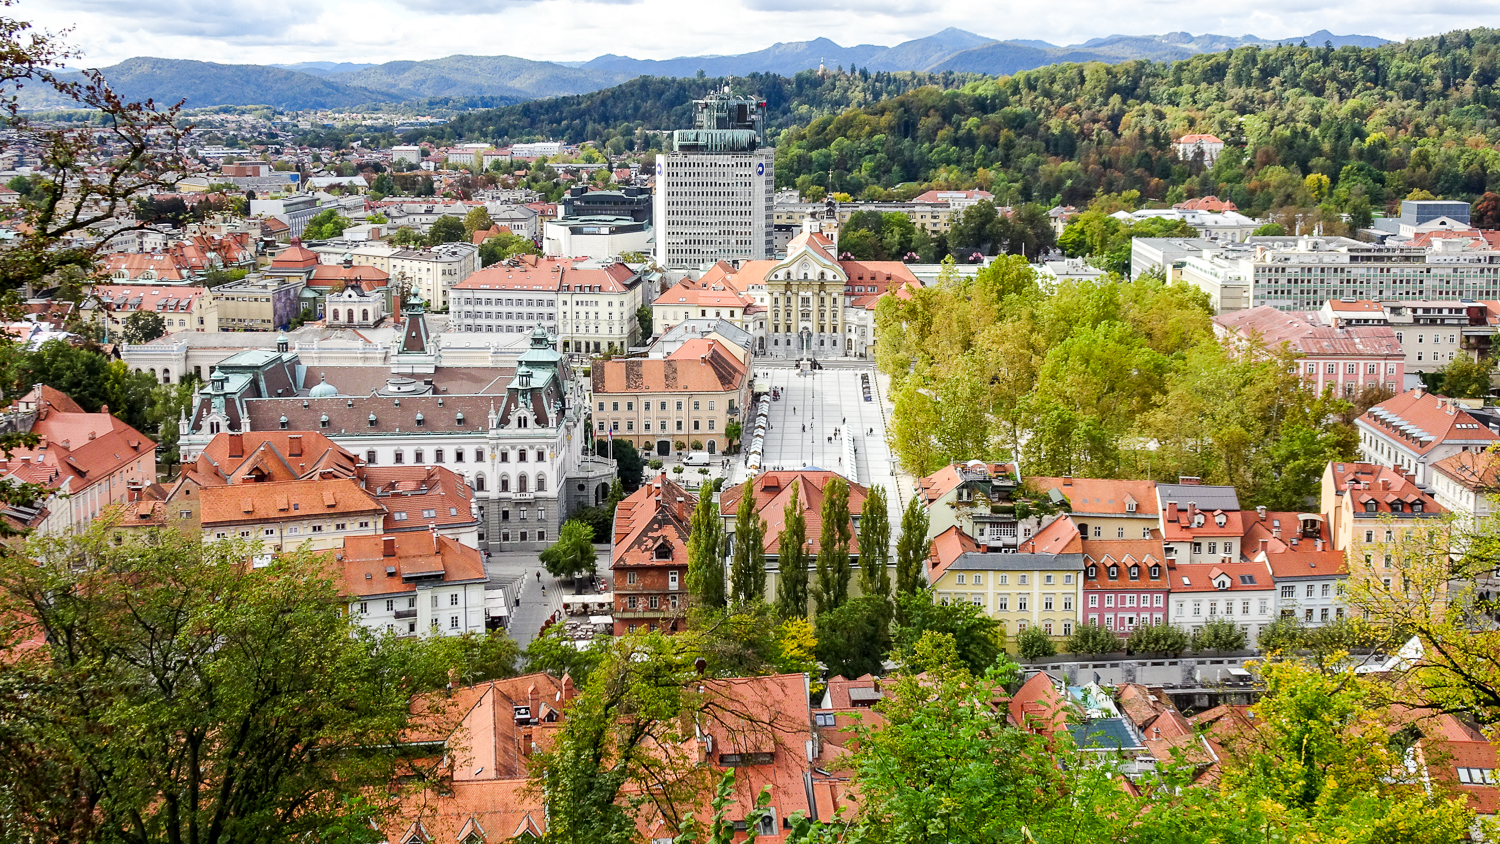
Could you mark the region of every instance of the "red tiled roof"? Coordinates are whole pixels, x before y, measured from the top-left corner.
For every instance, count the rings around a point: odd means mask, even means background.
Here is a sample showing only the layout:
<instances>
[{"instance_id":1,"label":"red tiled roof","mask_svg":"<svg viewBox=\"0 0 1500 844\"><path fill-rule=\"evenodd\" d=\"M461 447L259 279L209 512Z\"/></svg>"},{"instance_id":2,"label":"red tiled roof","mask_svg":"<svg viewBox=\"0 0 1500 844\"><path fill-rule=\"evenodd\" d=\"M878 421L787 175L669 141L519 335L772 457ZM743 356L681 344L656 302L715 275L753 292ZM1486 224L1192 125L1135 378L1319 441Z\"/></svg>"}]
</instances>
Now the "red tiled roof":
<instances>
[{"instance_id":1,"label":"red tiled roof","mask_svg":"<svg viewBox=\"0 0 1500 844\"><path fill-rule=\"evenodd\" d=\"M785 528L785 510L789 503L793 483L799 487L799 504L805 521L809 552L815 555L820 549L824 492L828 483L839 474L823 470L786 470L764 472L754 478L755 511L766 521L765 548L771 555L778 553L781 533ZM863 485L849 483L848 506L851 516L861 514L868 491ZM735 485L721 493L720 513L737 512L744 485ZM851 527L850 553L857 553L858 546Z\"/></svg>"},{"instance_id":2,"label":"red tiled roof","mask_svg":"<svg viewBox=\"0 0 1500 844\"><path fill-rule=\"evenodd\" d=\"M417 592L414 576L440 573L443 583L480 582L487 580L482 558L478 550L431 531L423 530L394 534L348 536L344 538L342 551L329 551L341 581L341 595L357 597Z\"/></svg>"},{"instance_id":3,"label":"red tiled roof","mask_svg":"<svg viewBox=\"0 0 1500 844\"><path fill-rule=\"evenodd\" d=\"M1273 589L1274 584L1268 567L1265 563L1243 562L1177 565L1169 563L1169 574L1170 590L1175 593L1266 591ZM1226 576L1228 582L1227 589L1220 589L1217 584L1222 582Z\"/></svg>"},{"instance_id":4,"label":"red tiled roof","mask_svg":"<svg viewBox=\"0 0 1500 844\"><path fill-rule=\"evenodd\" d=\"M1372 428L1389 438L1401 441L1404 446L1420 454L1425 454L1446 443L1461 442L1486 446L1500 438L1461 407L1456 401L1417 388L1374 406L1359 418L1359 422Z\"/></svg>"},{"instance_id":5,"label":"red tiled roof","mask_svg":"<svg viewBox=\"0 0 1500 844\"><path fill-rule=\"evenodd\" d=\"M621 358L596 362L592 369L592 390L596 395L674 392L734 392L742 389L749 375L746 365L723 344L711 339L699 338L687 342L667 358Z\"/></svg>"},{"instance_id":6,"label":"red tiled roof","mask_svg":"<svg viewBox=\"0 0 1500 844\"><path fill-rule=\"evenodd\" d=\"M1347 574L1347 565L1344 553L1334 549L1326 519L1319 514L1267 511L1263 517L1247 510L1243 515L1246 522L1246 530L1241 545L1243 557L1252 560L1264 559L1276 579L1319 576L1326 577Z\"/></svg>"},{"instance_id":7,"label":"red tiled roof","mask_svg":"<svg viewBox=\"0 0 1500 844\"><path fill-rule=\"evenodd\" d=\"M1195 133L1182 136L1177 143L1191 143L1202 142L1223 144L1222 140L1211 134Z\"/></svg>"},{"instance_id":8,"label":"red tiled roof","mask_svg":"<svg viewBox=\"0 0 1500 844\"><path fill-rule=\"evenodd\" d=\"M1157 515L1155 483L1147 481L1053 477L1033 477L1026 481L1043 493L1056 488L1069 500L1074 515L1129 515L1153 517ZM1127 509L1133 503L1134 511Z\"/></svg>"},{"instance_id":9,"label":"red tiled roof","mask_svg":"<svg viewBox=\"0 0 1500 844\"><path fill-rule=\"evenodd\" d=\"M1044 527L1029 540L1021 544L1020 551L1027 553L1057 554L1076 553L1081 554L1083 550L1083 543L1077 526L1070 516L1061 516Z\"/></svg>"},{"instance_id":10,"label":"red tiled roof","mask_svg":"<svg viewBox=\"0 0 1500 844\"><path fill-rule=\"evenodd\" d=\"M302 480L266 483L240 484L229 486L205 488L202 493L202 522L204 526L272 522L294 519L313 519L325 516L383 515L386 509L353 478L336 478L324 480Z\"/></svg>"},{"instance_id":11,"label":"red tiled roof","mask_svg":"<svg viewBox=\"0 0 1500 844\"><path fill-rule=\"evenodd\" d=\"M618 262L600 267L577 267L587 259L581 258L559 258L519 255L510 260L481 269L453 286L453 290L490 290L589 291L597 288L599 292L612 293L625 292L636 273L627 266Z\"/></svg>"},{"instance_id":12,"label":"red tiled roof","mask_svg":"<svg viewBox=\"0 0 1500 844\"><path fill-rule=\"evenodd\" d=\"M1337 494L1347 495L1350 500L1354 518L1378 517L1392 513L1391 504L1397 501L1403 503L1403 512L1410 512L1412 503L1421 503L1424 514L1442 514L1446 510L1406 476L1393 469L1375 464L1347 462L1331 464L1334 489ZM1375 502L1375 513L1367 513L1366 507L1367 502Z\"/></svg>"},{"instance_id":13,"label":"red tiled roof","mask_svg":"<svg viewBox=\"0 0 1500 844\"><path fill-rule=\"evenodd\" d=\"M317 253L311 251L303 246L299 237L292 237L289 246L274 257L270 265L270 269L306 269L315 267L318 263Z\"/></svg>"},{"instance_id":14,"label":"red tiled roof","mask_svg":"<svg viewBox=\"0 0 1500 844\"><path fill-rule=\"evenodd\" d=\"M1489 493L1500 491L1500 462L1492 452L1463 451L1432 464L1431 469L1441 473L1456 483L1474 492Z\"/></svg>"},{"instance_id":15,"label":"red tiled roof","mask_svg":"<svg viewBox=\"0 0 1500 844\"><path fill-rule=\"evenodd\" d=\"M1269 347L1274 348L1283 345L1306 356L1320 357L1339 356L1404 360L1405 356L1392 328L1387 325L1350 326L1338 327L1316 324L1302 314L1285 312L1271 306L1264 305L1213 317L1214 322L1223 329L1247 338L1258 337Z\"/></svg>"},{"instance_id":16,"label":"red tiled roof","mask_svg":"<svg viewBox=\"0 0 1500 844\"><path fill-rule=\"evenodd\" d=\"M50 489L59 489L66 483L71 494L76 495L95 484L108 481L117 472L149 452L153 468L155 442L108 413L78 413L49 409L41 412L31 431L39 437L38 445L13 448L9 457L0 460L0 471L24 483L38 484Z\"/></svg>"}]
</instances>

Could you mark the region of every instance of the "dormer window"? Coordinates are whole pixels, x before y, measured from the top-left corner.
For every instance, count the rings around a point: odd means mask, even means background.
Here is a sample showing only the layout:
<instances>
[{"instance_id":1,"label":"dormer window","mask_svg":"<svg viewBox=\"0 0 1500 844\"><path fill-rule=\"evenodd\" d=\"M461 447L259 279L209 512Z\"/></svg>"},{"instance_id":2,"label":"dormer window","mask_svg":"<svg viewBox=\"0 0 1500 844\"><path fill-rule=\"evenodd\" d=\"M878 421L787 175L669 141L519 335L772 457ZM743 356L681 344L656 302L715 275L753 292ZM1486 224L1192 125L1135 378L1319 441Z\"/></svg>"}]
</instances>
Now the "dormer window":
<instances>
[{"instance_id":1,"label":"dormer window","mask_svg":"<svg viewBox=\"0 0 1500 844\"><path fill-rule=\"evenodd\" d=\"M670 544L664 543L655 548L654 559L659 560L671 560L673 556L673 551Z\"/></svg>"},{"instance_id":2,"label":"dormer window","mask_svg":"<svg viewBox=\"0 0 1500 844\"><path fill-rule=\"evenodd\" d=\"M1119 569L1117 565L1112 565L1108 567L1108 579L1114 580L1118 578Z\"/></svg>"},{"instance_id":3,"label":"dormer window","mask_svg":"<svg viewBox=\"0 0 1500 844\"><path fill-rule=\"evenodd\" d=\"M377 426L377 419L376 415L372 412L368 418L368 426L372 428Z\"/></svg>"},{"instance_id":4,"label":"dormer window","mask_svg":"<svg viewBox=\"0 0 1500 844\"><path fill-rule=\"evenodd\" d=\"M415 418L415 425L418 427L423 427L425 424L425 420L422 414L419 412Z\"/></svg>"},{"instance_id":5,"label":"dormer window","mask_svg":"<svg viewBox=\"0 0 1500 844\"><path fill-rule=\"evenodd\" d=\"M1134 565L1129 568L1129 579L1133 581L1139 580L1140 567Z\"/></svg>"},{"instance_id":6,"label":"dormer window","mask_svg":"<svg viewBox=\"0 0 1500 844\"><path fill-rule=\"evenodd\" d=\"M1135 513L1137 510L1137 505L1135 501L1131 500L1126 501L1125 509L1127 513Z\"/></svg>"},{"instance_id":7,"label":"dormer window","mask_svg":"<svg viewBox=\"0 0 1500 844\"><path fill-rule=\"evenodd\" d=\"M1420 514L1424 512L1424 505L1420 502L1412 502L1411 507L1411 512L1414 514Z\"/></svg>"},{"instance_id":8,"label":"dormer window","mask_svg":"<svg viewBox=\"0 0 1500 844\"><path fill-rule=\"evenodd\" d=\"M1364 512L1369 513L1375 513L1377 510L1377 505L1375 501L1369 500L1364 503Z\"/></svg>"},{"instance_id":9,"label":"dormer window","mask_svg":"<svg viewBox=\"0 0 1500 844\"><path fill-rule=\"evenodd\" d=\"M1404 511L1404 503L1397 501L1390 502L1390 509L1392 513L1400 513Z\"/></svg>"},{"instance_id":10,"label":"dormer window","mask_svg":"<svg viewBox=\"0 0 1500 844\"><path fill-rule=\"evenodd\" d=\"M464 425L464 415L461 411L456 414L456 423L459 427Z\"/></svg>"},{"instance_id":11,"label":"dormer window","mask_svg":"<svg viewBox=\"0 0 1500 844\"><path fill-rule=\"evenodd\" d=\"M1150 578L1154 580L1159 579L1160 575L1160 566L1154 565L1150 567L1149 574Z\"/></svg>"},{"instance_id":12,"label":"dormer window","mask_svg":"<svg viewBox=\"0 0 1500 844\"><path fill-rule=\"evenodd\" d=\"M1092 564L1088 566L1087 573L1087 577L1091 579L1097 579L1097 566Z\"/></svg>"},{"instance_id":13,"label":"dormer window","mask_svg":"<svg viewBox=\"0 0 1500 844\"><path fill-rule=\"evenodd\" d=\"M1214 519L1216 526L1223 528L1227 522L1227 515L1222 512L1215 513Z\"/></svg>"}]
</instances>

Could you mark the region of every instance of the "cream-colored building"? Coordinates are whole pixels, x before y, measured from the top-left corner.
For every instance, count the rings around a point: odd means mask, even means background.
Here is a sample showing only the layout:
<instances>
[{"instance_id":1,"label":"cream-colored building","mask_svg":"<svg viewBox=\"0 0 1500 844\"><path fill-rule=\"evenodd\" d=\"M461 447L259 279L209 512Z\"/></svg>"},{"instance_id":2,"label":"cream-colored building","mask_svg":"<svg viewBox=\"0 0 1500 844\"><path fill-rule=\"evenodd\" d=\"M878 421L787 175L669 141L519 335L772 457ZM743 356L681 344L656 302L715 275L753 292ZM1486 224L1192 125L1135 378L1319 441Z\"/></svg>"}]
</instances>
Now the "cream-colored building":
<instances>
[{"instance_id":1,"label":"cream-colored building","mask_svg":"<svg viewBox=\"0 0 1500 844\"><path fill-rule=\"evenodd\" d=\"M1014 637L1029 627L1040 627L1047 635L1059 640L1072 634L1079 623L1084 567L1082 544L1077 527L1068 516L1057 518L1014 553L987 552L955 525L933 539L928 576L934 598L940 604L973 603L1002 624L1007 637Z\"/></svg>"},{"instance_id":2,"label":"cream-colored building","mask_svg":"<svg viewBox=\"0 0 1500 844\"><path fill-rule=\"evenodd\" d=\"M184 332L219 332L218 310L208 287L157 285L148 282L136 284L95 284L79 306L85 322L97 322L106 328L107 337L112 343L122 340L121 332L130 316L139 311L153 311L161 316L168 335Z\"/></svg>"},{"instance_id":3,"label":"cream-colored building","mask_svg":"<svg viewBox=\"0 0 1500 844\"><path fill-rule=\"evenodd\" d=\"M386 508L354 478L333 478L205 487L201 493L201 523L207 540L220 540L234 538L259 541L267 552L289 550L306 546L313 550L341 548L347 536L379 536Z\"/></svg>"},{"instance_id":4,"label":"cream-colored building","mask_svg":"<svg viewBox=\"0 0 1500 844\"><path fill-rule=\"evenodd\" d=\"M726 430L730 422L744 422L750 403L751 377L744 349L716 339L700 338L687 341L665 358L620 358L595 362L592 367L592 396L596 440L613 438L631 441L642 451L665 457L675 450L706 451L713 454L722 453L729 442Z\"/></svg>"},{"instance_id":5,"label":"cream-colored building","mask_svg":"<svg viewBox=\"0 0 1500 844\"><path fill-rule=\"evenodd\" d=\"M391 282L398 289L406 289L419 296L432 309L446 311L449 307L449 292L452 287L475 272L478 266L478 247L468 243L448 243L427 249L398 251L390 256L388 270Z\"/></svg>"}]
</instances>

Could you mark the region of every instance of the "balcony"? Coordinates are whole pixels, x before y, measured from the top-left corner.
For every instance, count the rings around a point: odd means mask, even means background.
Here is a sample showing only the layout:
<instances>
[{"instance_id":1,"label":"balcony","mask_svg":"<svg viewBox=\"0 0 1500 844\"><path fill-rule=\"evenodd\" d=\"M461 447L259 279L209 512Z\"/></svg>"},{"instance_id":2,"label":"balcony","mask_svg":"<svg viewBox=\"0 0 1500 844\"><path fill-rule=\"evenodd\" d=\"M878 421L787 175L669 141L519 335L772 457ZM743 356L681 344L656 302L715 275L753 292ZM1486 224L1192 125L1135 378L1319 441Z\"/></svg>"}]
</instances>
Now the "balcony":
<instances>
[{"instance_id":1,"label":"balcony","mask_svg":"<svg viewBox=\"0 0 1500 844\"><path fill-rule=\"evenodd\" d=\"M413 608L397 610L394 613L394 617L399 620L402 619L411 619L417 617L417 609Z\"/></svg>"}]
</instances>

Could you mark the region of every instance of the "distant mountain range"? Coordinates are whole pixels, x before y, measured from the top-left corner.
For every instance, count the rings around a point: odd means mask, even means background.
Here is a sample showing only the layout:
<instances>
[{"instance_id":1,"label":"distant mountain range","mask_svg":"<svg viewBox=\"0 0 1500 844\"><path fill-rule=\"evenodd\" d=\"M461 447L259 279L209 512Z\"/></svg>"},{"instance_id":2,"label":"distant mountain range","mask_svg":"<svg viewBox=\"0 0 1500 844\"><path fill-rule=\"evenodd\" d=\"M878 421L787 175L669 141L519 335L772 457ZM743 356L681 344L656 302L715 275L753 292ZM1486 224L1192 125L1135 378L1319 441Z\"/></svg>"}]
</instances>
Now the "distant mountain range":
<instances>
[{"instance_id":1,"label":"distant mountain range","mask_svg":"<svg viewBox=\"0 0 1500 844\"><path fill-rule=\"evenodd\" d=\"M229 105L267 105L288 110L332 108L440 97L502 97L516 101L595 91L638 76L692 77L701 71L709 77L738 76L757 72L790 75L822 65L876 71L952 71L1001 75L1061 62L1118 62L1136 59L1168 61L1250 45L1296 44L1371 47L1386 43L1384 39L1359 35L1337 36L1323 30L1301 38L1270 40L1249 36L1194 35L1182 32L1145 36L1115 35L1065 47L1034 40L1000 41L953 28L891 47L872 45L844 47L828 39L780 43L754 53L649 60L607 54L585 62L544 62L505 56L456 56L424 61L397 61L380 64L313 62L270 66L225 64L161 58L134 58L101 70L117 91L128 98L171 102L185 97L189 108ZM67 105L60 100L43 98L37 86L21 92L25 108L52 108Z\"/></svg>"}]
</instances>

